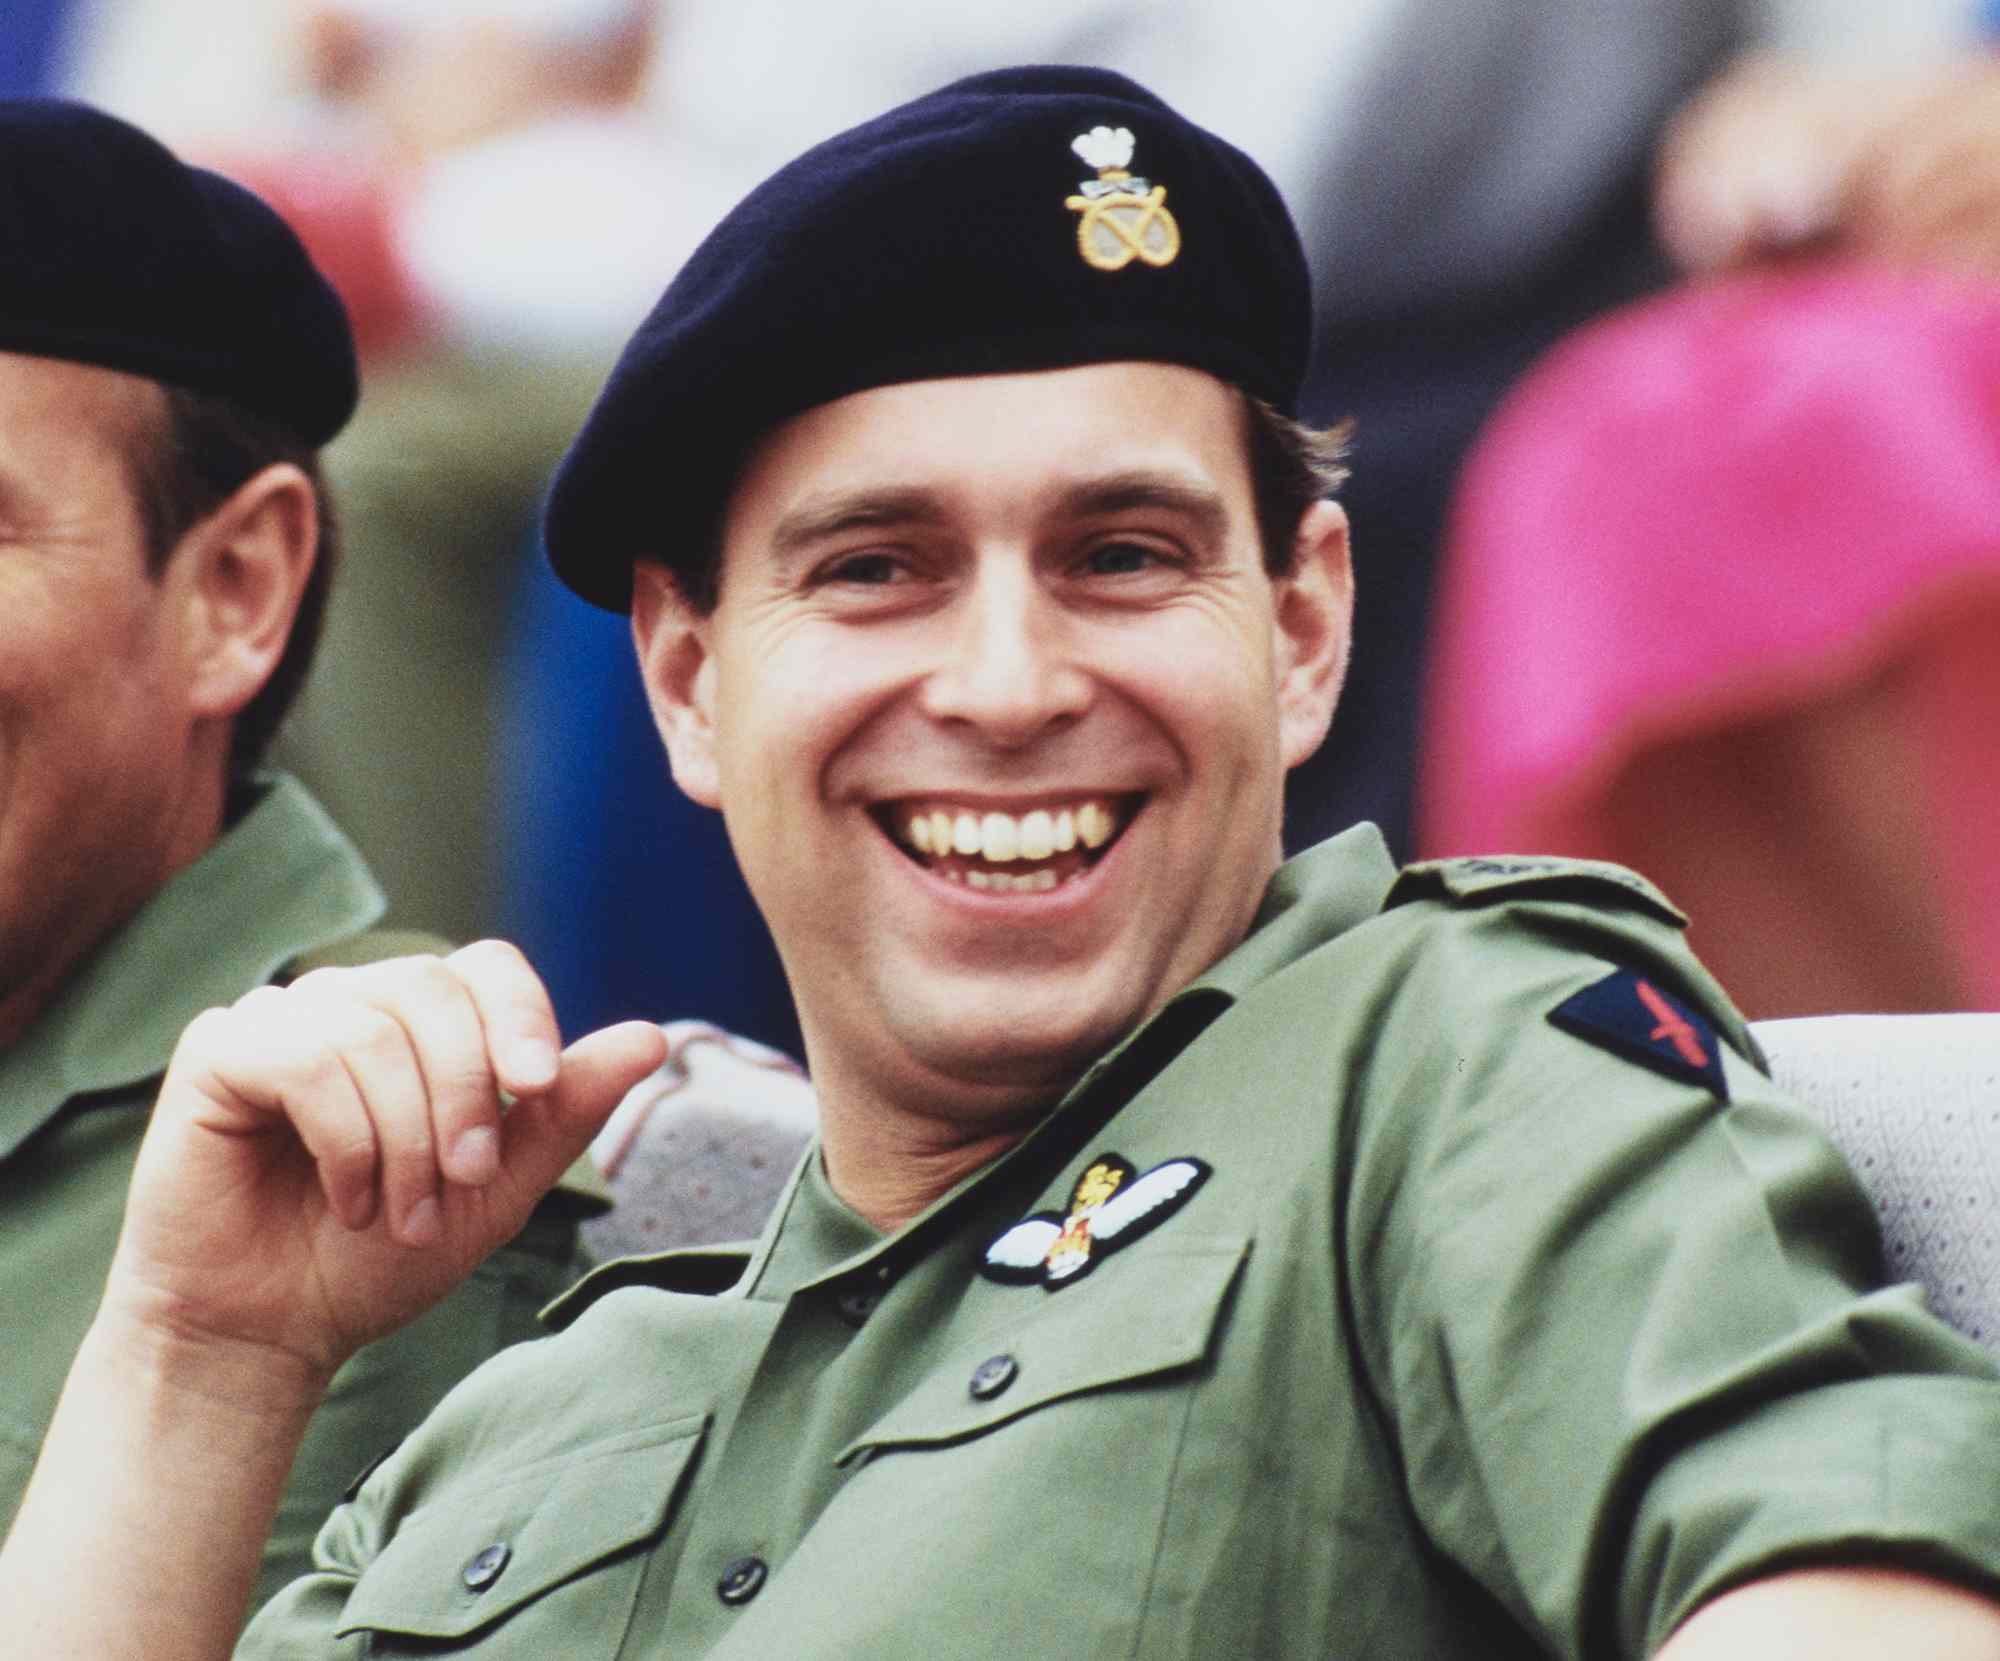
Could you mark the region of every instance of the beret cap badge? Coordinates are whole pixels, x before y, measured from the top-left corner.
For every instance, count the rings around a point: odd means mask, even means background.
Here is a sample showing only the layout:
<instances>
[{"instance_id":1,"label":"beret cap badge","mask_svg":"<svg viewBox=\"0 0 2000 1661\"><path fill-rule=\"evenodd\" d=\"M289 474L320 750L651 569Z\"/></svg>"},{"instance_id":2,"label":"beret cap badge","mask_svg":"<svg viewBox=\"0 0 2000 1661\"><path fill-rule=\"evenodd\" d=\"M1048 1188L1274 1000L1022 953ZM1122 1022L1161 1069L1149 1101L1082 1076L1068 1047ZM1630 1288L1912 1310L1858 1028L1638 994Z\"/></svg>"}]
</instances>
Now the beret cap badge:
<instances>
[{"instance_id":1,"label":"beret cap badge","mask_svg":"<svg viewBox=\"0 0 2000 1661\"><path fill-rule=\"evenodd\" d=\"M1099 126L1074 138L1070 148L1088 164L1098 169L1098 178L1081 182L1078 193L1067 198L1065 206L1082 214L1077 229L1079 253L1093 269L1109 272L1123 269L1137 259L1156 268L1171 264L1181 251L1180 227L1164 204L1166 189L1128 171L1136 143L1131 129Z\"/></svg>"}]
</instances>

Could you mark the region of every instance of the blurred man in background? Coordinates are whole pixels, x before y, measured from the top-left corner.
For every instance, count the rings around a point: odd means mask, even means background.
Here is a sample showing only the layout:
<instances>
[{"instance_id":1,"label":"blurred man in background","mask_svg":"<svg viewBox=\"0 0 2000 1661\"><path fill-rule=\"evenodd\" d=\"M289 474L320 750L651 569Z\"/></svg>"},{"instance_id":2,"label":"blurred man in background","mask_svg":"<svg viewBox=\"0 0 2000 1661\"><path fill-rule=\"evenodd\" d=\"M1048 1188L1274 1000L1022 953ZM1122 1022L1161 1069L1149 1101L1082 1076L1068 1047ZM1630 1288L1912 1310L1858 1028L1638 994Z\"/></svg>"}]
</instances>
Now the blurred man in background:
<instances>
[{"instance_id":1,"label":"blurred man in background","mask_svg":"<svg viewBox=\"0 0 2000 1661\"><path fill-rule=\"evenodd\" d=\"M202 1009L322 965L387 957L426 942L374 929L385 900L354 849L296 781L259 770L263 754L308 671L333 573L336 534L317 454L350 416L357 394L354 352L340 302L279 218L246 190L177 159L137 129L77 104L25 100L0 103L0 212L9 228L0 260L0 1295L10 1335L0 1370L0 1517L12 1516L109 1264L149 1107L179 1030ZM300 1570L316 1525L347 1482L482 1357L533 1330L533 1313L574 1271L576 1195L553 1198L515 1243L418 1328L361 1354L333 1385L304 1442L263 1563L264 1585Z\"/></svg>"}]
</instances>

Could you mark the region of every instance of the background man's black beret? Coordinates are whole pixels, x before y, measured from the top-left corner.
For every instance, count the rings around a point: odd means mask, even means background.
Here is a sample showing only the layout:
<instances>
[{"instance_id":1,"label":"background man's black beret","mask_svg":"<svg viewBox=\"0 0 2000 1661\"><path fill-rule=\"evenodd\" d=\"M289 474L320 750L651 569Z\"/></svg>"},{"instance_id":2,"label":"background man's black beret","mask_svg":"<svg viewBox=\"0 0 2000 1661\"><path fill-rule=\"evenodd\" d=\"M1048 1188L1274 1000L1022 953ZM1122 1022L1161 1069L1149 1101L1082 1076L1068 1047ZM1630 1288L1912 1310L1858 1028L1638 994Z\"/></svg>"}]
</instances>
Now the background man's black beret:
<instances>
[{"instance_id":1,"label":"background man's black beret","mask_svg":"<svg viewBox=\"0 0 2000 1661\"><path fill-rule=\"evenodd\" d=\"M89 363L224 397L278 422L315 447L333 436L352 413L358 394L356 359L345 309L286 224L257 196L212 172L189 166L136 127L89 107L62 99L9 99L0 107L0 350Z\"/></svg>"},{"instance_id":2,"label":"background man's black beret","mask_svg":"<svg viewBox=\"0 0 2000 1661\"><path fill-rule=\"evenodd\" d=\"M1307 355L1310 280L1294 226L1274 187L1253 161L1121 75L1088 68L1026 67L966 78L818 145L770 178L729 213L687 263L628 345L552 485L543 528L555 570L577 594L611 610L629 607L632 561L649 556L686 569L702 564L741 459L760 434L802 410L868 388L904 381L1066 367L1113 360L1159 360L1201 368L1292 413Z\"/></svg>"}]
</instances>

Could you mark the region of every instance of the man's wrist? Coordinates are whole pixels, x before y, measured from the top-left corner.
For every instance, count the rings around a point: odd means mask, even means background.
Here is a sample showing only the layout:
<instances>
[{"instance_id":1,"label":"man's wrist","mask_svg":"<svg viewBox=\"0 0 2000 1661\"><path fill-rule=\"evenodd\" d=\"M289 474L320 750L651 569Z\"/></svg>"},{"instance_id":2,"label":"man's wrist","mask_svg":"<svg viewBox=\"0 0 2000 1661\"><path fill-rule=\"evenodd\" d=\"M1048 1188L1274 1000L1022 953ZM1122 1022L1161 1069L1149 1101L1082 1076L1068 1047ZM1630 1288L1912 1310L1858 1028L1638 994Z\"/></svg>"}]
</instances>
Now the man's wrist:
<instances>
[{"instance_id":1,"label":"man's wrist","mask_svg":"<svg viewBox=\"0 0 2000 1661\"><path fill-rule=\"evenodd\" d=\"M138 1298L121 1299L108 1295L79 1349L77 1368L102 1367L164 1411L179 1402L189 1410L264 1422L274 1432L294 1423L300 1431L321 1401L335 1369L275 1345L205 1331L176 1317L173 1312Z\"/></svg>"}]
</instances>

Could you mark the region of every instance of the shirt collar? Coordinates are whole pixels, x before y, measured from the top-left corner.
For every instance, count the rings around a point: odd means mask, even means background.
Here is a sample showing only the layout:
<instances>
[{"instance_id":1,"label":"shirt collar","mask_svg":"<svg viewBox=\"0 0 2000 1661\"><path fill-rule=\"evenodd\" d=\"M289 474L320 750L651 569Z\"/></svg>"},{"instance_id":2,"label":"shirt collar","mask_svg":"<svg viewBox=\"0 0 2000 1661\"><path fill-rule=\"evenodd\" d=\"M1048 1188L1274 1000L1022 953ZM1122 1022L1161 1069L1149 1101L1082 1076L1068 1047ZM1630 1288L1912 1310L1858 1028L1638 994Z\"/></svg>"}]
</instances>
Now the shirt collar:
<instances>
[{"instance_id":1,"label":"shirt collar","mask_svg":"<svg viewBox=\"0 0 2000 1661\"><path fill-rule=\"evenodd\" d=\"M1175 996L1154 1015L1091 1066L1066 1099L1066 1103L1091 1090L1106 1073L1121 1066L1131 1051L1149 1051L1165 1042L1176 1051L1218 1015L1271 974L1379 913L1398 872L1378 827L1364 822L1291 858L1273 874L1245 939ZM1178 1044L1172 1035L1191 1027Z\"/></svg>"},{"instance_id":2,"label":"shirt collar","mask_svg":"<svg viewBox=\"0 0 2000 1661\"><path fill-rule=\"evenodd\" d=\"M1065 1163L1070 1143L1096 1135L1104 1120L1226 1009L1267 977L1379 913L1398 872L1379 829L1365 822L1291 859L1274 873L1246 938L1092 1066L1046 1119L1003 1156L967 1177L893 1236L884 1236L840 1200L827 1181L816 1140L768 1222L742 1283L758 1297L782 1297L811 1282L902 1251L969 1193L999 1173L1030 1163L1037 1168Z\"/></svg>"},{"instance_id":3,"label":"shirt collar","mask_svg":"<svg viewBox=\"0 0 2000 1661\"><path fill-rule=\"evenodd\" d=\"M255 803L201 858L175 874L142 910L95 951L30 1030L0 1057L0 1158L5 1158L73 1097L134 1086L163 1072L182 1029L198 1014L270 981L289 960L367 927L381 915L386 902L355 849L301 785L281 774L259 778Z\"/></svg>"}]
</instances>

